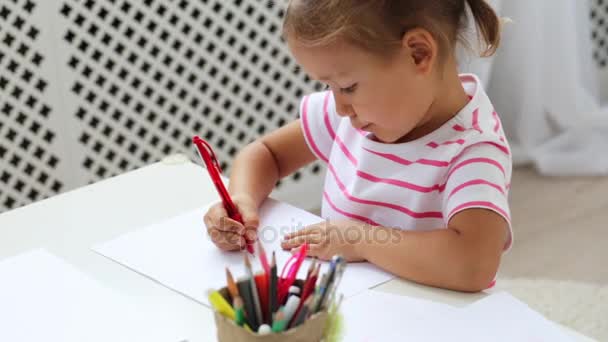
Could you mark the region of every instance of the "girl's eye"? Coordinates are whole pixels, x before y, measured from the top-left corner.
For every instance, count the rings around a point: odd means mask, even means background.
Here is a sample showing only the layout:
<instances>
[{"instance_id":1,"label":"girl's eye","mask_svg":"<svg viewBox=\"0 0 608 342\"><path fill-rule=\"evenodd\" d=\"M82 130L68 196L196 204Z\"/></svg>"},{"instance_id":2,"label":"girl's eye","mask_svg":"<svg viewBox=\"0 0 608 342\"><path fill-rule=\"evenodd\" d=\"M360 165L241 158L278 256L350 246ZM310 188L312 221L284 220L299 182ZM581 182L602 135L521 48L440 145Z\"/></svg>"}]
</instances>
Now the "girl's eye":
<instances>
[{"instance_id":1,"label":"girl's eye","mask_svg":"<svg viewBox=\"0 0 608 342\"><path fill-rule=\"evenodd\" d=\"M351 86L346 88L341 88L340 91L341 92L345 94L350 94L354 93L357 88L358 83L356 83Z\"/></svg>"}]
</instances>

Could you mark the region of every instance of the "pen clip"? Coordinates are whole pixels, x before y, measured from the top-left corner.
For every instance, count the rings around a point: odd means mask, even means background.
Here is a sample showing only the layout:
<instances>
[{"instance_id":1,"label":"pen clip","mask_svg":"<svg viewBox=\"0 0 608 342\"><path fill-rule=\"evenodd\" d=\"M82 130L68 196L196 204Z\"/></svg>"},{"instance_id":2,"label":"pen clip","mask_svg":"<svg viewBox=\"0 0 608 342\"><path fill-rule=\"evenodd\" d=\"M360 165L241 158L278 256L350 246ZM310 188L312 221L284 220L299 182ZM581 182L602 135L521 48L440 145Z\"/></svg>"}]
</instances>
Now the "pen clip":
<instances>
[{"instance_id":1,"label":"pen clip","mask_svg":"<svg viewBox=\"0 0 608 342\"><path fill-rule=\"evenodd\" d=\"M193 142L197 148L199 155L209 169L212 169L219 174L221 174L221 168L218 162L214 152L210 145L204 140L197 136L193 136Z\"/></svg>"}]
</instances>

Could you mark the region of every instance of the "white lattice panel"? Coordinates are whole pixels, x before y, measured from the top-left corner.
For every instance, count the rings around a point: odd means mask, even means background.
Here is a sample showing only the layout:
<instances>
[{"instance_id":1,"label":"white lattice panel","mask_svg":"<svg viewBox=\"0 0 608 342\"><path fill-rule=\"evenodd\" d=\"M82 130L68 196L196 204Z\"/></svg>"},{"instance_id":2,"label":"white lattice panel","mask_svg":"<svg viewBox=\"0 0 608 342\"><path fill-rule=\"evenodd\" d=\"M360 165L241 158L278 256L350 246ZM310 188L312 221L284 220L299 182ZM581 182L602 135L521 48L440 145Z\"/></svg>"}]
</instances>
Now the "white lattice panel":
<instances>
[{"instance_id":1,"label":"white lattice panel","mask_svg":"<svg viewBox=\"0 0 608 342\"><path fill-rule=\"evenodd\" d=\"M190 140L193 134L200 134L214 145L225 170L229 171L230 161L246 143L296 118L300 96L319 88L297 69L280 37L282 6L275 2L252 0L136 0L0 0L0 209L7 210L85 184L109 177L158 160L172 153L182 152L196 158ZM310 184L319 184L322 171L318 163L282 182L281 190L284 194L299 193ZM296 202L314 207L315 195Z\"/></svg>"},{"instance_id":2,"label":"white lattice panel","mask_svg":"<svg viewBox=\"0 0 608 342\"><path fill-rule=\"evenodd\" d=\"M601 68L605 68L608 62L608 1L598 0L591 0L592 8L591 14L592 26L592 36L594 43L594 57L596 61Z\"/></svg>"},{"instance_id":3,"label":"white lattice panel","mask_svg":"<svg viewBox=\"0 0 608 342\"><path fill-rule=\"evenodd\" d=\"M601 82L601 94L603 102L608 102L608 31L608 1L600 0L589 0L591 5L591 14L590 14L592 29L592 38L594 46L594 50L593 55L599 69L599 78Z\"/></svg>"}]
</instances>

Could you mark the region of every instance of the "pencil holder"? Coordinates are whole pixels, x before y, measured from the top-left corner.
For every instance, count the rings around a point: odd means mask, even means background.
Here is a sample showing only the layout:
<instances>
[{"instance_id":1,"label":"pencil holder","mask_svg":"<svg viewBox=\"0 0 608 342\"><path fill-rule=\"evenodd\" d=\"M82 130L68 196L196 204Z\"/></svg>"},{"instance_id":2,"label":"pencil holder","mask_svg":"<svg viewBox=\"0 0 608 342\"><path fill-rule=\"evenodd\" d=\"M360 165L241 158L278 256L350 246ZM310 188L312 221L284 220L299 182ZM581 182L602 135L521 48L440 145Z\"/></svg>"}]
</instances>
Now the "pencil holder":
<instances>
[{"instance_id":1,"label":"pencil holder","mask_svg":"<svg viewBox=\"0 0 608 342\"><path fill-rule=\"evenodd\" d=\"M239 326L232 320L217 312L214 313L215 320L217 331L217 339L221 342L276 342L283 341L306 342L318 342L323 340L329 315L326 307L321 310L314 314L300 325L280 333L273 333L265 335L258 334L247 330L243 327ZM222 288L219 292L228 302L231 299L227 288ZM295 283L303 283L300 280Z\"/></svg>"}]
</instances>

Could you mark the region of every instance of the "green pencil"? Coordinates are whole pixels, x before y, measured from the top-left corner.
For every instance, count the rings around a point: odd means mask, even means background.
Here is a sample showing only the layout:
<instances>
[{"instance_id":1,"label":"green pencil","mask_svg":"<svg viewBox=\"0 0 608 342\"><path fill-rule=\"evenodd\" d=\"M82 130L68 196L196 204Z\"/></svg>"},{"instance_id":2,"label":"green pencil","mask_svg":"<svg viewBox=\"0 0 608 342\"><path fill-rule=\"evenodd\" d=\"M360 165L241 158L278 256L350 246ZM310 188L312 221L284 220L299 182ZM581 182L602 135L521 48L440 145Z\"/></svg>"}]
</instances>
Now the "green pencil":
<instances>
[{"instance_id":1,"label":"green pencil","mask_svg":"<svg viewBox=\"0 0 608 342\"><path fill-rule=\"evenodd\" d=\"M237 297L234 299L235 319L235 323L240 326L243 326L245 323L245 315L243 307L243 301L241 297Z\"/></svg>"},{"instance_id":2,"label":"green pencil","mask_svg":"<svg viewBox=\"0 0 608 342\"><path fill-rule=\"evenodd\" d=\"M272 327L272 331L276 333L279 333L284 331L288 323L285 317L283 310L281 310L275 315Z\"/></svg>"}]
</instances>

